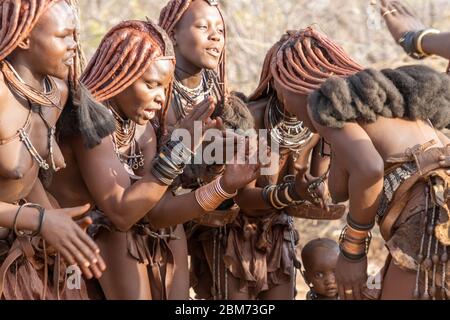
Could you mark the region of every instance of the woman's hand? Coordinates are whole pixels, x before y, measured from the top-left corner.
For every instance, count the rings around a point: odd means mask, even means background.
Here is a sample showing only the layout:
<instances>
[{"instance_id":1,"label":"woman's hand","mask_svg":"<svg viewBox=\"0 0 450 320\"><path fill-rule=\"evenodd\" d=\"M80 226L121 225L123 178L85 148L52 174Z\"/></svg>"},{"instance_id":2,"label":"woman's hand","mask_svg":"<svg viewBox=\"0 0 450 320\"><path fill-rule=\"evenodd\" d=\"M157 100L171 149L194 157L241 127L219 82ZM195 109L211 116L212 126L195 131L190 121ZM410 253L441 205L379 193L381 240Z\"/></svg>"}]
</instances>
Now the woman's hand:
<instances>
[{"instance_id":1,"label":"woman's hand","mask_svg":"<svg viewBox=\"0 0 450 320\"><path fill-rule=\"evenodd\" d=\"M362 300L363 296L362 294L366 287L368 277L367 274L367 256L358 261L351 261L345 257L341 253L337 261L335 274L336 276L336 281L338 285L339 297L343 300Z\"/></svg>"},{"instance_id":2,"label":"woman's hand","mask_svg":"<svg viewBox=\"0 0 450 320\"><path fill-rule=\"evenodd\" d=\"M308 173L308 167L298 168L296 165L297 173L295 183L295 188L297 193L301 198L302 200L306 200L321 207L321 208L325 209L328 207L326 206L328 195L328 190L325 181L323 177L314 177Z\"/></svg>"},{"instance_id":3,"label":"woman's hand","mask_svg":"<svg viewBox=\"0 0 450 320\"><path fill-rule=\"evenodd\" d=\"M261 165L258 160L257 156L258 152L258 141L256 137L246 137L238 136L238 149L232 160L226 164L225 171L222 180L222 186L227 192L232 193L244 187L249 183L259 177L260 173ZM266 143L261 143L260 148L267 148ZM239 159L243 159L243 163L239 163Z\"/></svg>"},{"instance_id":4,"label":"woman's hand","mask_svg":"<svg viewBox=\"0 0 450 320\"><path fill-rule=\"evenodd\" d=\"M426 29L426 28L420 20L404 5L398 1L390 0L381 0L381 14L385 20L388 28L397 44L403 34L410 31L416 31Z\"/></svg>"},{"instance_id":5,"label":"woman's hand","mask_svg":"<svg viewBox=\"0 0 450 320\"><path fill-rule=\"evenodd\" d=\"M187 147L191 150L195 152L202 142L208 129L216 129L223 130L223 125L222 121L218 116L215 120L210 118L215 109L216 103L215 99L213 97L209 97L204 100L195 106L191 111L184 119L180 121L178 128L187 130L189 132L191 144ZM198 127L202 130L195 135L196 122Z\"/></svg>"},{"instance_id":6,"label":"woman's hand","mask_svg":"<svg viewBox=\"0 0 450 320\"><path fill-rule=\"evenodd\" d=\"M71 208L46 210L41 232L41 236L57 251L61 253L65 260L71 265L77 264L88 279L93 277L100 278L106 266L100 254L100 250L96 244L82 229L73 219L86 213L90 207L89 205ZM82 218L81 222L82 226L86 226L87 220Z\"/></svg>"}]
</instances>

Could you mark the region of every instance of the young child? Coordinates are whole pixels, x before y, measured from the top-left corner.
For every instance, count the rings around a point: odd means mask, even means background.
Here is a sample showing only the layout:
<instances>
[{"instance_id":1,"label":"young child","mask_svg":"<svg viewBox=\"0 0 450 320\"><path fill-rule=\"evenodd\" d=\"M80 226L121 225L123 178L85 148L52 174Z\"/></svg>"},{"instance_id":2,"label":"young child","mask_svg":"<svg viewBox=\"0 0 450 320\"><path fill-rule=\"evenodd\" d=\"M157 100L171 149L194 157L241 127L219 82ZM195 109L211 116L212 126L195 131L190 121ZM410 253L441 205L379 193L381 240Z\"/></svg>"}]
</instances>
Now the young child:
<instances>
[{"instance_id":1,"label":"young child","mask_svg":"<svg viewBox=\"0 0 450 320\"><path fill-rule=\"evenodd\" d=\"M339 253L339 246L335 241L325 238L318 238L307 243L302 250L301 255L304 269L303 274L305 281L311 290L307 293L306 300L336 300L338 297L338 292L335 274L335 268Z\"/></svg>"}]
</instances>

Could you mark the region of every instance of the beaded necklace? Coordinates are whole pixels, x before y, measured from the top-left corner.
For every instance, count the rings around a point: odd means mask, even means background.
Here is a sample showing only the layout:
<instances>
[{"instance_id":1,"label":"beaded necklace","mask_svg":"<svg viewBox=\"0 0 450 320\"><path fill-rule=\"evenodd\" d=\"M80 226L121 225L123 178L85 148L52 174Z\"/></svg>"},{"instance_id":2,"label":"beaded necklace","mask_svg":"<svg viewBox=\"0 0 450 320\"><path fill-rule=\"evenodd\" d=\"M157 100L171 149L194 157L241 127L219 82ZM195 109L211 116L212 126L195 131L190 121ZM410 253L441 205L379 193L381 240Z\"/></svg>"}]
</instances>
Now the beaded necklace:
<instances>
[{"instance_id":1,"label":"beaded necklace","mask_svg":"<svg viewBox=\"0 0 450 320\"><path fill-rule=\"evenodd\" d=\"M125 168L129 173L134 175L134 171L144 166L145 161L144 156L136 141L135 137L136 131L136 123L128 119L123 119L117 111L109 104L109 108L115 120L115 131L113 135L113 140L114 150L122 164L124 164ZM121 148L129 146L130 150L128 154L123 153L119 151Z\"/></svg>"},{"instance_id":2,"label":"beaded necklace","mask_svg":"<svg viewBox=\"0 0 450 320\"><path fill-rule=\"evenodd\" d=\"M295 116L289 115L279 107L278 101L275 95L271 95L265 115L265 126L269 131L271 139L283 149L288 149L298 156L298 155L301 150L310 140L313 134L309 129L303 126L303 122L298 120Z\"/></svg>"},{"instance_id":3,"label":"beaded necklace","mask_svg":"<svg viewBox=\"0 0 450 320\"><path fill-rule=\"evenodd\" d=\"M211 73L207 71L203 71L202 78L198 87L192 89L187 87L183 85L177 76L175 77L173 94L174 100L174 104L176 115L178 120L184 119L187 115L190 109L191 109L197 104L210 95L213 89L214 85L214 78Z\"/></svg>"}]
</instances>

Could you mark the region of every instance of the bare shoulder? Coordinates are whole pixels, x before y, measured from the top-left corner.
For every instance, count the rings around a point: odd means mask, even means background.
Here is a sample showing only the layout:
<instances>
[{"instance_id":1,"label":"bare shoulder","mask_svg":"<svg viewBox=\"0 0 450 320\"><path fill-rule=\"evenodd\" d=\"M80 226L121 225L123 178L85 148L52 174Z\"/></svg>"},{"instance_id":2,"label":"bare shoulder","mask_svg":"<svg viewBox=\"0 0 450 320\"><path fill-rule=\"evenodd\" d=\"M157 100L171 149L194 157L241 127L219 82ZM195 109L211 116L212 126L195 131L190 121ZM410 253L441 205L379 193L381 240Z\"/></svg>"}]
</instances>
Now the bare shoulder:
<instances>
[{"instance_id":1,"label":"bare shoulder","mask_svg":"<svg viewBox=\"0 0 450 320\"><path fill-rule=\"evenodd\" d=\"M264 126L264 119L265 111L267 106L268 100L267 98L263 98L263 99L252 101L247 104L248 108L254 119L256 129L262 129Z\"/></svg>"},{"instance_id":2,"label":"bare shoulder","mask_svg":"<svg viewBox=\"0 0 450 320\"><path fill-rule=\"evenodd\" d=\"M177 119L174 108L175 106L175 104L173 100L172 99L171 104L169 107L169 110L167 111L166 124L169 129L175 127L177 123Z\"/></svg>"},{"instance_id":3,"label":"bare shoulder","mask_svg":"<svg viewBox=\"0 0 450 320\"><path fill-rule=\"evenodd\" d=\"M29 112L27 108L22 108L20 103L16 99L9 89L7 84L4 79L3 73L0 72L0 139L7 139L14 135L17 131L25 122L27 116Z\"/></svg>"},{"instance_id":4,"label":"bare shoulder","mask_svg":"<svg viewBox=\"0 0 450 320\"><path fill-rule=\"evenodd\" d=\"M81 137L72 137L69 139L71 148L72 148L74 157L79 165L81 171L83 171L90 166L95 167L106 164L111 165L112 161L117 158L114 147L112 137L109 135L102 139L99 144L91 148L87 147Z\"/></svg>"},{"instance_id":5,"label":"bare shoulder","mask_svg":"<svg viewBox=\"0 0 450 320\"><path fill-rule=\"evenodd\" d=\"M61 107L64 107L67 101L69 94L69 88L67 82L64 80L59 79L54 77L51 78L55 81L55 82L59 91L61 94Z\"/></svg>"},{"instance_id":6,"label":"bare shoulder","mask_svg":"<svg viewBox=\"0 0 450 320\"><path fill-rule=\"evenodd\" d=\"M307 110L309 117L309 119L313 128L310 128L312 132L317 133L322 137L325 138L326 141L331 142L336 131L340 129L324 126L320 124L315 120L310 106L308 104Z\"/></svg>"},{"instance_id":7,"label":"bare shoulder","mask_svg":"<svg viewBox=\"0 0 450 320\"><path fill-rule=\"evenodd\" d=\"M0 109L5 106L4 102L7 99L5 99L8 93L8 88L5 82L3 73L1 71L0 74Z\"/></svg>"}]
</instances>

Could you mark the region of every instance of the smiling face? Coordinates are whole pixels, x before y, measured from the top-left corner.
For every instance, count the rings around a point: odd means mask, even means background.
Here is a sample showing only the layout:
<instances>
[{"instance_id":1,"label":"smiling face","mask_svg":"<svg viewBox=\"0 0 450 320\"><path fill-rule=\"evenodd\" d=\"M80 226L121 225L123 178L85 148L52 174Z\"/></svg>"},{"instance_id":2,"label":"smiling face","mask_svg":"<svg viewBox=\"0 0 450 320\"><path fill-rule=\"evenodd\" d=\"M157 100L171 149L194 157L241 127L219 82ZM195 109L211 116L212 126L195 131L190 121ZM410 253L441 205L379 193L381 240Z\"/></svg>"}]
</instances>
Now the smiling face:
<instances>
[{"instance_id":1,"label":"smiling face","mask_svg":"<svg viewBox=\"0 0 450 320\"><path fill-rule=\"evenodd\" d=\"M192 2L188 9L178 23L172 35L174 42L177 59L177 65L186 70L201 69L216 69L220 61L220 58L224 49L225 40L224 33L224 23L217 7L209 5L206 1L201 0L197 0Z\"/></svg>"},{"instance_id":2,"label":"smiling face","mask_svg":"<svg viewBox=\"0 0 450 320\"><path fill-rule=\"evenodd\" d=\"M157 112L163 109L165 106L167 90L172 80L174 71L174 65L172 60L157 60L152 63L141 77L123 91L110 100L112 103L119 108L121 112L124 116L140 125L145 125L156 116Z\"/></svg>"},{"instance_id":3,"label":"smiling face","mask_svg":"<svg viewBox=\"0 0 450 320\"><path fill-rule=\"evenodd\" d=\"M48 75L62 79L66 79L70 68L73 64L77 47L74 38L74 33L77 25L74 10L64 1L59 1L50 7L40 18L28 37L19 44L18 50L24 55L27 62L33 71L42 75Z\"/></svg>"}]
</instances>

